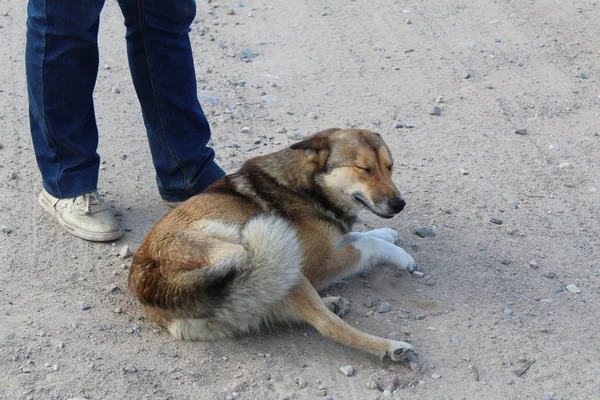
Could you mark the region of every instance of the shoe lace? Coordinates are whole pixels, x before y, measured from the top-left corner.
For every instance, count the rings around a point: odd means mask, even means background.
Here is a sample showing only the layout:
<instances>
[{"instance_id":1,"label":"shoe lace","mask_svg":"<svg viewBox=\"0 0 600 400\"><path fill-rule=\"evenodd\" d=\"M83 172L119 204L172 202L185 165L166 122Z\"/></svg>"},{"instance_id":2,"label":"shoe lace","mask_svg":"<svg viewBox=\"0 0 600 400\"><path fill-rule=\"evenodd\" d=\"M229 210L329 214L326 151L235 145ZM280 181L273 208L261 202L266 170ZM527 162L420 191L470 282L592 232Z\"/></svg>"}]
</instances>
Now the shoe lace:
<instances>
[{"instance_id":1,"label":"shoe lace","mask_svg":"<svg viewBox=\"0 0 600 400\"><path fill-rule=\"evenodd\" d=\"M91 193L86 193L82 195L82 209L83 213L86 215L92 214L93 212L97 212L106 209L103 202L101 198L97 192L89 192ZM94 207L94 209L91 208Z\"/></svg>"}]
</instances>

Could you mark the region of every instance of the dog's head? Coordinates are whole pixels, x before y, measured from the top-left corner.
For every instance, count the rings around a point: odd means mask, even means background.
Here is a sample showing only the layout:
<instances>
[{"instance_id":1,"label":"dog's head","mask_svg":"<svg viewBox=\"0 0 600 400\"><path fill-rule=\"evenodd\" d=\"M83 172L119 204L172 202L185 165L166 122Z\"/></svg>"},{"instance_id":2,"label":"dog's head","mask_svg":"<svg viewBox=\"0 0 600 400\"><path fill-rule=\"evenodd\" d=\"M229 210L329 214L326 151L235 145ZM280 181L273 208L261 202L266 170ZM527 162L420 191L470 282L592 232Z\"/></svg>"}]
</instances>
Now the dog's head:
<instances>
[{"instance_id":1,"label":"dog's head","mask_svg":"<svg viewBox=\"0 0 600 400\"><path fill-rule=\"evenodd\" d=\"M379 134L366 130L351 129L345 130L331 129L313 135L302 141L291 146L292 149L304 150L306 156L315 166L314 182L331 202L349 214L355 215L363 208L383 218L391 218L404 208L405 202L392 181L393 160L389 149Z\"/></svg>"}]
</instances>

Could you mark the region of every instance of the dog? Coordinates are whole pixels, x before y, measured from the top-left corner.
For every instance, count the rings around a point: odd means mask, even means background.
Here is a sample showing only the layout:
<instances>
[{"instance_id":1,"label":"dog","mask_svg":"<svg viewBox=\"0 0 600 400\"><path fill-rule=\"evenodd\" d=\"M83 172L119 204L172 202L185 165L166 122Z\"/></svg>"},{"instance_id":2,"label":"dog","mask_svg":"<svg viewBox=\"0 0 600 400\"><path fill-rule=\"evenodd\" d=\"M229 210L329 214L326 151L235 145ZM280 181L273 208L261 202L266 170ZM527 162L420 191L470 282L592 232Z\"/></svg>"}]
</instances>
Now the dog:
<instances>
[{"instance_id":1,"label":"dog","mask_svg":"<svg viewBox=\"0 0 600 400\"><path fill-rule=\"evenodd\" d=\"M392 181L393 160L389 149L379 134L367 130L334 128L315 134L280 151L248 160L237 172L226 176L164 216L150 231L133 258L128 281L129 290L141 303L146 314L180 340L214 340L254 332L278 322L307 322L328 338L379 357L399 361L408 357L412 347L408 343L382 338L359 331L340 319L348 307L345 300L335 297L320 298L317 291L343 278L365 272L378 264L389 264L400 270L414 271L418 268L412 256L396 245L397 231L386 228L363 232L350 232L360 210L365 209L382 218L392 218L405 207L405 202Z\"/></svg>"}]
</instances>

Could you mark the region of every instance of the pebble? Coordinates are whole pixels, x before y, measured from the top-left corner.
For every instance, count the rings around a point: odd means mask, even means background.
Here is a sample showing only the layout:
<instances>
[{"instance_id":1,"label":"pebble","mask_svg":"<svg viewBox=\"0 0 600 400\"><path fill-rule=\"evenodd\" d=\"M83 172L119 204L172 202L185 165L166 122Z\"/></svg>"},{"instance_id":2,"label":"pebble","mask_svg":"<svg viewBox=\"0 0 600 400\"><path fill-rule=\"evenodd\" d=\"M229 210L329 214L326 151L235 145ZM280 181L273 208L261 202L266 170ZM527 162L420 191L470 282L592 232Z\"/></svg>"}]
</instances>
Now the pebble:
<instances>
[{"instance_id":1,"label":"pebble","mask_svg":"<svg viewBox=\"0 0 600 400\"><path fill-rule=\"evenodd\" d=\"M123 368L123 372L126 373L135 373L139 370L133 365L131 365Z\"/></svg>"},{"instance_id":2,"label":"pebble","mask_svg":"<svg viewBox=\"0 0 600 400\"><path fill-rule=\"evenodd\" d=\"M434 232L432 227L430 227L423 226L415 229L414 233L418 236L422 238L431 237L435 236L435 232Z\"/></svg>"},{"instance_id":3,"label":"pebble","mask_svg":"<svg viewBox=\"0 0 600 400\"><path fill-rule=\"evenodd\" d=\"M249 127L245 126L241 128L241 133L250 133L250 131L251 131Z\"/></svg>"},{"instance_id":4,"label":"pebble","mask_svg":"<svg viewBox=\"0 0 600 400\"><path fill-rule=\"evenodd\" d=\"M554 300L549 298L544 298L539 300L540 303L550 303L554 302Z\"/></svg>"},{"instance_id":5,"label":"pebble","mask_svg":"<svg viewBox=\"0 0 600 400\"><path fill-rule=\"evenodd\" d=\"M298 379L298 385L300 389L303 389L307 387L307 382L304 378L300 377Z\"/></svg>"},{"instance_id":6,"label":"pebble","mask_svg":"<svg viewBox=\"0 0 600 400\"><path fill-rule=\"evenodd\" d=\"M549 272L545 274L545 277L548 278L552 279L557 278L559 277L553 272Z\"/></svg>"},{"instance_id":7,"label":"pebble","mask_svg":"<svg viewBox=\"0 0 600 400\"><path fill-rule=\"evenodd\" d=\"M325 397L327 394L327 390L323 385L319 385L318 388L318 394L321 396Z\"/></svg>"},{"instance_id":8,"label":"pebble","mask_svg":"<svg viewBox=\"0 0 600 400\"><path fill-rule=\"evenodd\" d=\"M548 395L546 396L544 396L543 400L553 400L552 396Z\"/></svg>"},{"instance_id":9,"label":"pebble","mask_svg":"<svg viewBox=\"0 0 600 400\"><path fill-rule=\"evenodd\" d=\"M392 399L393 397L392 392L388 390L384 390L383 393L383 397L386 399Z\"/></svg>"},{"instance_id":10,"label":"pebble","mask_svg":"<svg viewBox=\"0 0 600 400\"><path fill-rule=\"evenodd\" d=\"M535 260L532 260L528 261L528 264L531 268L536 269L538 268L538 262Z\"/></svg>"},{"instance_id":11,"label":"pebble","mask_svg":"<svg viewBox=\"0 0 600 400\"><path fill-rule=\"evenodd\" d=\"M522 135L527 135L528 133L527 129L521 128L522 129L517 129L515 132L515 134Z\"/></svg>"},{"instance_id":12,"label":"pebble","mask_svg":"<svg viewBox=\"0 0 600 400\"><path fill-rule=\"evenodd\" d=\"M512 263L512 260L508 259L504 259L500 262L504 265L508 265Z\"/></svg>"},{"instance_id":13,"label":"pebble","mask_svg":"<svg viewBox=\"0 0 600 400\"><path fill-rule=\"evenodd\" d=\"M236 14L234 10L232 9L228 9L227 11L227 15L234 15Z\"/></svg>"},{"instance_id":14,"label":"pebble","mask_svg":"<svg viewBox=\"0 0 600 400\"><path fill-rule=\"evenodd\" d=\"M503 220L497 217L492 216L490 219L490 223L491 222L495 224L499 225L503 224Z\"/></svg>"},{"instance_id":15,"label":"pebble","mask_svg":"<svg viewBox=\"0 0 600 400\"><path fill-rule=\"evenodd\" d=\"M123 312L122 309L123 308L118 307L116 308L112 311L116 314L121 314Z\"/></svg>"},{"instance_id":16,"label":"pebble","mask_svg":"<svg viewBox=\"0 0 600 400\"><path fill-rule=\"evenodd\" d=\"M239 51L242 58L246 60L251 60L259 56L260 54L259 52L248 48L244 48Z\"/></svg>"},{"instance_id":17,"label":"pebble","mask_svg":"<svg viewBox=\"0 0 600 400\"><path fill-rule=\"evenodd\" d=\"M112 93L115 94L119 94L121 92L119 88L113 87L111 90Z\"/></svg>"},{"instance_id":18,"label":"pebble","mask_svg":"<svg viewBox=\"0 0 600 400\"><path fill-rule=\"evenodd\" d=\"M513 313L513 311L508 307L504 309L504 313L508 315L514 314Z\"/></svg>"},{"instance_id":19,"label":"pebble","mask_svg":"<svg viewBox=\"0 0 600 400\"><path fill-rule=\"evenodd\" d=\"M64 349L64 344L61 340L57 345L57 347L62 349L63 347Z\"/></svg>"},{"instance_id":20,"label":"pebble","mask_svg":"<svg viewBox=\"0 0 600 400\"><path fill-rule=\"evenodd\" d=\"M405 123L404 126L405 128L410 129L415 128L416 126L416 125L408 123Z\"/></svg>"},{"instance_id":21,"label":"pebble","mask_svg":"<svg viewBox=\"0 0 600 400\"><path fill-rule=\"evenodd\" d=\"M459 171L460 171L460 174L464 176L469 175L469 172L466 170L461 168Z\"/></svg>"},{"instance_id":22,"label":"pebble","mask_svg":"<svg viewBox=\"0 0 600 400\"><path fill-rule=\"evenodd\" d=\"M461 343L461 340L460 339L456 337L452 337L451 339L450 337L450 340L452 343L459 344Z\"/></svg>"},{"instance_id":23,"label":"pebble","mask_svg":"<svg viewBox=\"0 0 600 400\"><path fill-rule=\"evenodd\" d=\"M391 307L389 303L388 302L385 302L381 303L378 309L378 313L386 313L390 311L391 309Z\"/></svg>"},{"instance_id":24,"label":"pebble","mask_svg":"<svg viewBox=\"0 0 600 400\"><path fill-rule=\"evenodd\" d=\"M470 79L471 77L472 76L468 73L465 73L463 76L464 79Z\"/></svg>"},{"instance_id":25,"label":"pebble","mask_svg":"<svg viewBox=\"0 0 600 400\"><path fill-rule=\"evenodd\" d=\"M395 129L400 129L404 127L404 124L401 122L397 122L393 125Z\"/></svg>"},{"instance_id":26,"label":"pebble","mask_svg":"<svg viewBox=\"0 0 600 400\"><path fill-rule=\"evenodd\" d=\"M199 95L198 97L199 101L208 103L209 104L214 107L219 105L220 101L217 97L212 96L208 95Z\"/></svg>"},{"instance_id":27,"label":"pebble","mask_svg":"<svg viewBox=\"0 0 600 400\"><path fill-rule=\"evenodd\" d=\"M410 274L414 277L417 278L422 278L424 277L424 273L419 271L414 271Z\"/></svg>"},{"instance_id":28,"label":"pebble","mask_svg":"<svg viewBox=\"0 0 600 400\"><path fill-rule=\"evenodd\" d=\"M107 291L110 293L114 293L118 291L120 291L120 287L118 285L114 284L107 286Z\"/></svg>"},{"instance_id":29,"label":"pebble","mask_svg":"<svg viewBox=\"0 0 600 400\"><path fill-rule=\"evenodd\" d=\"M315 114L311 112L309 112L306 116L307 118L316 119L314 120L318 119L318 116Z\"/></svg>"},{"instance_id":30,"label":"pebble","mask_svg":"<svg viewBox=\"0 0 600 400\"><path fill-rule=\"evenodd\" d=\"M29 374L29 373L33 373L33 369L29 368L22 368L22 373Z\"/></svg>"},{"instance_id":31,"label":"pebble","mask_svg":"<svg viewBox=\"0 0 600 400\"><path fill-rule=\"evenodd\" d=\"M2 232L3 233L8 235L9 234L12 232L12 229L5 225L1 225L3 226L0 228Z\"/></svg>"},{"instance_id":32,"label":"pebble","mask_svg":"<svg viewBox=\"0 0 600 400\"><path fill-rule=\"evenodd\" d=\"M369 296L366 300L364 306L365 304L365 307L369 308L373 307L380 302L380 299L378 297L374 296Z\"/></svg>"},{"instance_id":33,"label":"pebble","mask_svg":"<svg viewBox=\"0 0 600 400\"><path fill-rule=\"evenodd\" d=\"M16 172L12 171L14 172L10 172L9 177L9 178L13 180L17 179L18 176Z\"/></svg>"},{"instance_id":34,"label":"pebble","mask_svg":"<svg viewBox=\"0 0 600 400\"><path fill-rule=\"evenodd\" d=\"M125 245L120 249L119 254L119 256L122 258L127 258L132 256L133 254L130 248L126 245Z\"/></svg>"},{"instance_id":35,"label":"pebble","mask_svg":"<svg viewBox=\"0 0 600 400\"><path fill-rule=\"evenodd\" d=\"M583 73L580 73L579 77L582 79L588 79L588 78L587 74Z\"/></svg>"},{"instance_id":36,"label":"pebble","mask_svg":"<svg viewBox=\"0 0 600 400\"><path fill-rule=\"evenodd\" d=\"M432 107L429 112L429 114L437 116L441 115L441 108L436 106L437 107Z\"/></svg>"},{"instance_id":37,"label":"pebble","mask_svg":"<svg viewBox=\"0 0 600 400\"><path fill-rule=\"evenodd\" d=\"M376 382L375 381L371 381L366 384L367 388L371 390L378 390L378 386Z\"/></svg>"},{"instance_id":38,"label":"pebble","mask_svg":"<svg viewBox=\"0 0 600 400\"><path fill-rule=\"evenodd\" d=\"M444 97L442 96L437 96L435 102L439 104L440 103L444 103Z\"/></svg>"},{"instance_id":39,"label":"pebble","mask_svg":"<svg viewBox=\"0 0 600 400\"><path fill-rule=\"evenodd\" d=\"M391 392L395 390L398 386L398 378L395 374L391 373L386 373L376 378L376 383L378 388L382 391L387 390Z\"/></svg>"},{"instance_id":40,"label":"pebble","mask_svg":"<svg viewBox=\"0 0 600 400\"><path fill-rule=\"evenodd\" d=\"M340 368L340 370L346 377L350 377L354 375L354 367L350 365L346 366L344 366Z\"/></svg>"},{"instance_id":41,"label":"pebble","mask_svg":"<svg viewBox=\"0 0 600 400\"><path fill-rule=\"evenodd\" d=\"M282 128L278 130L277 133L282 134L284 134L288 132L286 128Z\"/></svg>"},{"instance_id":42,"label":"pebble","mask_svg":"<svg viewBox=\"0 0 600 400\"><path fill-rule=\"evenodd\" d=\"M441 377L441 375L436 373L435 373L431 375L431 378L434 379L440 379Z\"/></svg>"},{"instance_id":43,"label":"pebble","mask_svg":"<svg viewBox=\"0 0 600 400\"><path fill-rule=\"evenodd\" d=\"M81 307L81 309L85 311L85 310L89 310L91 307L91 306L87 304L83 304Z\"/></svg>"},{"instance_id":44,"label":"pebble","mask_svg":"<svg viewBox=\"0 0 600 400\"><path fill-rule=\"evenodd\" d=\"M136 331L132 328L126 328L126 333L131 334L132 334Z\"/></svg>"},{"instance_id":45,"label":"pebble","mask_svg":"<svg viewBox=\"0 0 600 400\"><path fill-rule=\"evenodd\" d=\"M570 284L566 286L566 288L570 293L577 294L581 294L581 290L574 284Z\"/></svg>"}]
</instances>

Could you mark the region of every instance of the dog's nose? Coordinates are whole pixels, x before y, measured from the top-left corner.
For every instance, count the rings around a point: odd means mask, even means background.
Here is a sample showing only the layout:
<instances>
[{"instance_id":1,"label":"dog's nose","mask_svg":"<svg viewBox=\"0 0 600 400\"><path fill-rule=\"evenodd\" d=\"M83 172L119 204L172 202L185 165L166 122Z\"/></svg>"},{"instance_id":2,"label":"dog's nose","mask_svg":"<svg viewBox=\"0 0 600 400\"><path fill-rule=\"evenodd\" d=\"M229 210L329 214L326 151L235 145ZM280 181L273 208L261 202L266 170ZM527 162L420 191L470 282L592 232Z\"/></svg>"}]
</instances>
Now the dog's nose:
<instances>
[{"instance_id":1,"label":"dog's nose","mask_svg":"<svg viewBox=\"0 0 600 400\"><path fill-rule=\"evenodd\" d=\"M388 206L391 211L395 213L397 213L401 212L404 208L406 204L404 200L400 197L395 197L388 200Z\"/></svg>"}]
</instances>

